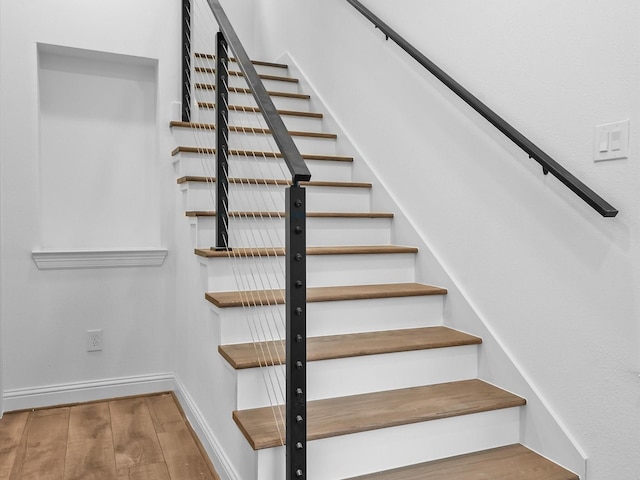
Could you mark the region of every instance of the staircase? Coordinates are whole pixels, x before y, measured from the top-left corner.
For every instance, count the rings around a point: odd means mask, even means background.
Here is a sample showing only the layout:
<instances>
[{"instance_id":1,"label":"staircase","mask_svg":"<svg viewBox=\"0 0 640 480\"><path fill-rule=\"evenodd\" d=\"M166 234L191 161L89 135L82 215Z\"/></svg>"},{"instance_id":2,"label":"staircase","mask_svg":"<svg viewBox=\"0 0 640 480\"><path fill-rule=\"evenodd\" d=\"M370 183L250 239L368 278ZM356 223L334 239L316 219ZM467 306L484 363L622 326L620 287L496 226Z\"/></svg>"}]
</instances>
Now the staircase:
<instances>
[{"instance_id":1,"label":"staircase","mask_svg":"<svg viewBox=\"0 0 640 480\"><path fill-rule=\"evenodd\" d=\"M254 62L269 92L312 172L312 181L307 183L308 213L308 440L308 477L314 480L348 478L465 480L470 479L569 480L579 477L521 445L521 409L526 409L526 399L478 379L478 349L482 348L482 338L443 326L443 309L447 288L417 282L415 267L418 248L393 244L393 213L371 211L372 184L353 179L353 157L338 155L335 134L323 132L323 113L310 111L310 96L300 92L297 80L288 76L287 65ZM199 155L213 155L213 149L193 146L193 130L200 135L213 134L214 87L205 81L212 68L212 55L196 53L196 96L198 100L198 122L171 122L178 145L172 153L188 216L195 224L195 256L206 272L204 299L220 322L220 341L218 345L219 359L234 378L234 392L218 391L235 399L235 410L221 413L232 418L249 446L247 461L255 466L255 480L284 479L280 433L282 429L264 391L257 351L268 349L274 353L276 364L285 361L281 342L253 345L248 325L241 318L244 309L277 309L285 298L282 290L236 291L231 262L243 263L259 255L264 263L281 261L285 251L277 241L267 239L262 247L242 248L239 220L261 211L265 222L283 222L275 209L241 193L249 189L264 190L286 184L285 180L268 178L268 169L256 163L252 152L261 152L267 163L280 162L279 155L266 150L269 131L247 127L253 102L239 75L233 75L230 96L231 126L235 118L242 127L230 128L230 137L251 134L252 150L233 150L230 162L230 241L234 253L209 250L214 241L215 220L210 193L216 180L204 176ZM251 307L241 307L245 298L252 298Z\"/></svg>"}]
</instances>

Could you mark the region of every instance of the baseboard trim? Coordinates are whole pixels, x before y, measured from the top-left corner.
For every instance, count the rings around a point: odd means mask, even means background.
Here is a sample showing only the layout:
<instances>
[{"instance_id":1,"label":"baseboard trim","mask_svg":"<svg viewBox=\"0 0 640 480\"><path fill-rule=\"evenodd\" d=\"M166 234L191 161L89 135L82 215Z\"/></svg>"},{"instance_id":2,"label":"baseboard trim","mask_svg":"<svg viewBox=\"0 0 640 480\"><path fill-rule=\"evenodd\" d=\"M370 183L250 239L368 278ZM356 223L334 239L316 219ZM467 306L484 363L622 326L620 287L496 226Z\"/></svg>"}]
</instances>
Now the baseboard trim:
<instances>
[{"instance_id":1,"label":"baseboard trim","mask_svg":"<svg viewBox=\"0 0 640 480\"><path fill-rule=\"evenodd\" d=\"M221 480L241 480L239 475L226 455L217 438L205 420L204 417L200 411L182 382L177 378L175 378L175 387L174 392L187 418L212 462Z\"/></svg>"},{"instance_id":2,"label":"baseboard trim","mask_svg":"<svg viewBox=\"0 0 640 480\"><path fill-rule=\"evenodd\" d=\"M3 399L5 412L86 402L169 391L173 391L176 383L174 373L160 373L156 374L104 379L95 381L81 382L53 385L43 387L8 390L4 393Z\"/></svg>"}]
</instances>

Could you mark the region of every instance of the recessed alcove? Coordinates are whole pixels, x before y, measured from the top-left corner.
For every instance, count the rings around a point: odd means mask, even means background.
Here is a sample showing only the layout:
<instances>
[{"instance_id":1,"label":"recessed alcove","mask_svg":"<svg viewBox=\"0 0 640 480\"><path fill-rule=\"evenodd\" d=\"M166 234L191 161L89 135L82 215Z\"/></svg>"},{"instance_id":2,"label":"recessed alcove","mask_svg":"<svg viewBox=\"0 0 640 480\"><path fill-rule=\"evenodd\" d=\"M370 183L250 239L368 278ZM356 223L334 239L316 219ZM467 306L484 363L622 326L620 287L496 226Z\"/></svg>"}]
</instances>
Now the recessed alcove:
<instances>
[{"instance_id":1,"label":"recessed alcove","mask_svg":"<svg viewBox=\"0 0 640 480\"><path fill-rule=\"evenodd\" d=\"M38 51L41 232L41 248L46 249L66 250L123 249L157 247L161 245L159 197L157 190L157 60L58 46L39 44Z\"/></svg>"}]
</instances>

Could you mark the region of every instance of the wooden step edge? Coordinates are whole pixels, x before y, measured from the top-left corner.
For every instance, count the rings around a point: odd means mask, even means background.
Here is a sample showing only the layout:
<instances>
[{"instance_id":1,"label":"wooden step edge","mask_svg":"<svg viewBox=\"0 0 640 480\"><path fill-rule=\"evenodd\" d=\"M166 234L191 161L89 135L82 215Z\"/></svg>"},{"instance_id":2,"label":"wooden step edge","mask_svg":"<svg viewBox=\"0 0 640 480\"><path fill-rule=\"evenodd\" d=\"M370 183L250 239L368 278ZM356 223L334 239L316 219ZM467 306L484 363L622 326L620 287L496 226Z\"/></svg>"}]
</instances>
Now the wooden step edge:
<instances>
[{"instance_id":1,"label":"wooden step edge","mask_svg":"<svg viewBox=\"0 0 640 480\"><path fill-rule=\"evenodd\" d=\"M355 285L322 287L307 287L307 303L338 301L360 300L440 295L447 295L446 288L416 283L396 283L390 284ZM277 289L274 290L238 291L220 292L209 292L205 294L205 299L220 308L243 307L252 307L284 304L284 290Z\"/></svg>"},{"instance_id":2,"label":"wooden step edge","mask_svg":"<svg viewBox=\"0 0 640 480\"><path fill-rule=\"evenodd\" d=\"M270 96L277 97L282 97L299 99L304 100L310 100L311 96L307 94L289 92L271 91L266 91ZM232 93L247 94L251 94L252 92L249 88L239 87L228 87L228 91ZM196 89L203 90L215 90L215 85L211 84L203 83L195 83L194 86Z\"/></svg>"},{"instance_id":3,"label":"wooden step edge","mask_svg":"<svg viewBox=\"0 0 640 480\"><path fill-rule=\"evenodd\" d=\"M268 74L263 74L259 73L258 76L260 79L265 80L278 81L290 83L299 83L299 79L291 77L274 75ZM195 66L193 70L197 73L204 73L208 74L215 75L215 69L208 67L199 67ZM230 70L227 72L229 76L244 77L243 72Z\"/></svg>"},{"instance_id":4,"label":"wooden step edge","mask_svg":"<svg viewBox=\"0 0 640 480\"><path fill-rule=\"evenodd\" d=\"M481 479L552 480L579 480L579 476L562 467L520 444L515 444L433 461L355 477L346 480L436 480L447 479L452 480Z\"/></svg>"},{"instance_id":5,"label":"wooden step edge","mask_svg":"<svg viewBox=\"0 0 640 480\"><path fill-rule=\"evenodd\" d=\"M523 406L527 404L525 399L480 380L475 379L350 396L311 401L307 405L307 438L311 441L319 439L436 420ZM274 414L274 409L283 411L284 406L266 407L232 412L234 420L254 450L280 446L284 443L280 435L285 430L281 422L282 415Z\"/></svg>"},{"instance_id":6,"label":"wooden step edge","mask_svg":"<svg viewBox=\"0 0 640 480\"><path fill-rule=\"evenodd\" d=\"M280 159L284 157L279 152L236 150L233 149L228 151L231 156L254 157L259 159L272 158ZM304 160L330 161L341 162L354 162L354 157L334 155L308 154L301 154ZM205 155L215 155L216 152L215 148L195 147L183 146L179 146L173 149L170 155L175 156L181 153L191 153Z\"/></svg>"},{"instance_id":7,"label":"wooden step edge","mask_svg":"<svg viewBox=\"0 0 640 480\"><path fill-rule=\"evenodd\" d=\"M255 60L251 60L251 63L255 65L262 66L273 67L277 68L288 69L288 65L284 64ZM216 55L195 52L194 55L197 58L201 58L205 59L214 60ZM236 58L230 56L229 61L236 62Z\"/></svg>"},{"instance_id":8,"label":"wooden step edge","mask_svg":"<svg viewBox=\"0 0 640 480\"><path fill-rule=\"evenodd\" d=\"M358 188L372 189L372 184L365 182L345 182L323 181L308 181L299 183L303 186L316 187ZM228 178L229 183L244 185L257 185L255 186L273 185L288 186L292 184L292 181L283 179L270 179L248 178ZM177 179L177 184L185 184L190 182L199 183L216 183L216 177L194 176L184 176Z\"/></svg>"},{"instance_id":9,"label":"wooden step edge","mask_svg":"<svg viewBox=\"0 0 640 480\"><path fill-rule=\"evenodd\" d=\"M481 338L441 326L430 327L324 336L307 338L307 362L316 361L423 350L482 344ZM275 340L262 342L237 344L219 345L218 350L225 360L236 370L284 364L286 356L284 340Z\"/></svg>"},{"instance_id":10,"label":"wooden step edge","mask_svg":"<svg viewBox=\"0 0 640 480\"><path fill-rule=\"evenodd\" d=\"M277 112L282 116L293 116L322 119L324 114L317 112L313 112L297 111L285 109L278 109ZM256 113L261 112L259 108L255 106L229 105L228 108L231 111L250 113ZM211 102L198 102L198 107L205 109L215 109L215 103Z\"/></svg>"},{"instance_id":11,"label":"wooden step edge","mask_svg":"<svg viewBox=\"0 0 640 480\"><path fill-rule=\"evenodd\" d=\"M345 218L358 219L362 218L375 219L389 219L393 218L394 214L389 212L307 212L307 218ZM231 217L263 219L268 218L285 218L285 212L265 211L260 212L236 211L230 211L228 215ZM188 217L212 217L216 216L216 211L188 211L184 213Z\"/></svg>"},{"instance_id":12,"label":"wooden step edge","mask_svg":"<svg viewBox=\"0 0 640 480\"><path fill-rule=\"evenodd\" d=\"M216 128L215 124L195 122L171 121L169 126L172 128L187 128L201 130L215 130ZM315 138L329 139L333 140L337 139L337 134L318 132L299 131L289 130L288 133L292 136ZM238 133L246 133L270 135L272 134L271 130L265 128L228 125L229 130Z\"/></svg>"},{"instance_id":13,"label":"wooden step edge","mask_svg":"<svg viewBox=\"0 0 640 480\"><path fill-rule=\"evenodd\" d=\"M334 255L365 255L388 254L411 254L418 253L418 248L414 247L394 245L369 245L367 246L333 246L307 247L307 255L319 256ZM235 248L230 251L218 251L214 249L195 249L194 253L199 256L206 258L239 258L262 257L276 257L285 255L285 247L274 247L268 248L264 248Z\"/></svg>"},{"instance_id":14,"label":"wooden step edge","mask_svg":"<svg viewBox=\"0 0 640 480\"><path fill-rule=\"evenodd\" d=\"M415 480L444 479L459 480L475 478L485 478L490 479L499 478L525 480L580 480L577 475L519 444L515 444L424 463L350 478L346 480Z\"/></svg>"}]
</instances>

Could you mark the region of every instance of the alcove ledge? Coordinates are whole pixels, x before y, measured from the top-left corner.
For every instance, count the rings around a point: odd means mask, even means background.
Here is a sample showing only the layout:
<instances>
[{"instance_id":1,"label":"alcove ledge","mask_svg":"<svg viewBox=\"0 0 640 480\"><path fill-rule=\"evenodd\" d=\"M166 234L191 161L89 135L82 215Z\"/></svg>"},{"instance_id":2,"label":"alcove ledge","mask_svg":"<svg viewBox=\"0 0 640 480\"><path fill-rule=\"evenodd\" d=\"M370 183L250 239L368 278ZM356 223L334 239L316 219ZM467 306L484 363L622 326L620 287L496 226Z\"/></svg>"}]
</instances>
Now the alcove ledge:
<instances>
[{"instance_id":1,"label":"alcove ledge","mask_svg":"<svg viewBox=\"0 0 640 480\"><path fill-rule=\"evenodd\" d=\"M168 253L168 249L158 248L140 248L134 249L74 250L32 250L32 257L39 270L82 269L136 267L158 267L162 265Z\"/></svg>"}]
</instances>

